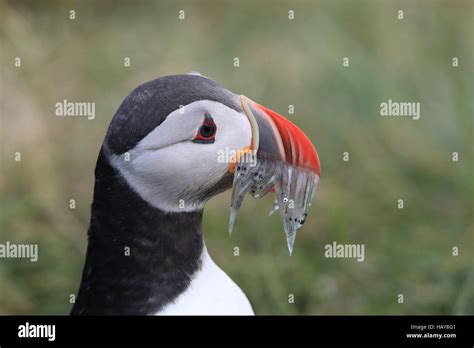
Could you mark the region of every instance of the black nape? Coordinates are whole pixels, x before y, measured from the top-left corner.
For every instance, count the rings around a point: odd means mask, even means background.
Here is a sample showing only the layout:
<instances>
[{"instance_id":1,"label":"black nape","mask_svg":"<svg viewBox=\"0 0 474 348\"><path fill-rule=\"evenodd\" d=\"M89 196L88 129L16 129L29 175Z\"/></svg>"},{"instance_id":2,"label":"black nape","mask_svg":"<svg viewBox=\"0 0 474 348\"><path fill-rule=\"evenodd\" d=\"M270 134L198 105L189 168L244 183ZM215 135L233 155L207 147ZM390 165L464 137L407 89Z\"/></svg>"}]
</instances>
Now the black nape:
<instances>
[{"instance_id":1,"label":"black nape","mask_svg":"<svg viewBox=\"0 0 474 348\"><path fill-rule=\"evenodd\" d=\"M91 213L91 219L88 235L88 249L79 292L71 314L76 315L141 315L154 314L179 296L189 285L192 275L200 268L200 258L203 248L203 242L201 228L202 211L185 213L166 213L150 205L131 189L123 177L111 165L101 149L96 166L94 195Z\"/></svg>"}]
</instances>

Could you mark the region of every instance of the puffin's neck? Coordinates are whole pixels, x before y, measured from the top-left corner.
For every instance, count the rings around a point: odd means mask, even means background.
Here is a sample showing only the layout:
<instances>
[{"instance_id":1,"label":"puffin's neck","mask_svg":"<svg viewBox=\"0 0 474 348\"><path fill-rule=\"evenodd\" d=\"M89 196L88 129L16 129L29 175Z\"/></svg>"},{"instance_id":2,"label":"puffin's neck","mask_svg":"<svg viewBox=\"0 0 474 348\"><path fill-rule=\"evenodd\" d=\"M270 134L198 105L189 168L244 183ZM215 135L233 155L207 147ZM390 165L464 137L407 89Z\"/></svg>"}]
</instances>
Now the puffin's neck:
<instances>
[{"instance_id":1,"label":"puffin's neck","mask_svg":"<svg viewBox=\"0 0 474 348\"><path fill-rule=\"evenodd\" d=\"M172 301L188 287L192 276L200 268L200 257L203 250L203 242L201 230L202 211L181 213L166 213L150 205L134 192L123 178L110 164L101 151L97 163L95 175L96 176L90 226L88 233L89 239L86 259L80 289L71 314L115 314L142 315L155 313Z\"/></svg>"}]
</instances>

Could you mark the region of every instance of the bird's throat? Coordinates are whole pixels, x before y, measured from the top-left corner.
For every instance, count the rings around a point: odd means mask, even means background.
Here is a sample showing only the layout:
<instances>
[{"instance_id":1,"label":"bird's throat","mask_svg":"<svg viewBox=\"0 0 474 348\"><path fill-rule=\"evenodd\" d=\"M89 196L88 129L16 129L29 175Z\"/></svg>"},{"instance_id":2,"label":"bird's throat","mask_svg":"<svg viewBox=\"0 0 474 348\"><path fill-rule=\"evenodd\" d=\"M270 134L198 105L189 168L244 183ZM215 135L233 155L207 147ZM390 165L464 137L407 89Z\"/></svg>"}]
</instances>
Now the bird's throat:
<instances>
[{"instance_id":1,"label":"bird's throat","mask_svg":"<svg viewBox=\"0 0 474 348\"><path fill-rule=\"evenodd\" d=\"M91 215L91 221L88 233L89 238L86 259L80 289L71 315L90 314L143 315L155 313L175 299L187 289L193 275L199 270L203 243L201 229L202 211L181 213L166 213L150 205L132 190L120 174L110 165L108 159L100 152L95 173L96 177Z\"/></svg>"}]
</instances>

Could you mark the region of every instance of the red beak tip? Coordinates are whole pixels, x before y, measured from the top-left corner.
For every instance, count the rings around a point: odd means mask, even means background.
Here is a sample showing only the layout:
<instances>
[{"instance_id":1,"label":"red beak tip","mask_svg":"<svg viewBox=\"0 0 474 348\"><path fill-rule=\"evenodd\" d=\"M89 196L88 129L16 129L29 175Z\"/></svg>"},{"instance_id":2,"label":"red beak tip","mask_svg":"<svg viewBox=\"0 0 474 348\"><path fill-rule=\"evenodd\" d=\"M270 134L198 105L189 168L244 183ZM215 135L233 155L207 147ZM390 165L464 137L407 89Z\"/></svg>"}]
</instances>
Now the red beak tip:
<instances>
[{"instance_id":1,"label":"red beak tip","mask_svg":"<svg viewBox=\"0 0 474 348\"><path fill-rule=\"evenodd\" d=\"M320 164L318 155L312 143L301 129L290 121L272 110L265 107L257 103L254 103L258 108L270 117L277 128L282 140L285 154L285 160L296 167L304 168L314 172L320 177Z\"/></svg>"}]
</instances>

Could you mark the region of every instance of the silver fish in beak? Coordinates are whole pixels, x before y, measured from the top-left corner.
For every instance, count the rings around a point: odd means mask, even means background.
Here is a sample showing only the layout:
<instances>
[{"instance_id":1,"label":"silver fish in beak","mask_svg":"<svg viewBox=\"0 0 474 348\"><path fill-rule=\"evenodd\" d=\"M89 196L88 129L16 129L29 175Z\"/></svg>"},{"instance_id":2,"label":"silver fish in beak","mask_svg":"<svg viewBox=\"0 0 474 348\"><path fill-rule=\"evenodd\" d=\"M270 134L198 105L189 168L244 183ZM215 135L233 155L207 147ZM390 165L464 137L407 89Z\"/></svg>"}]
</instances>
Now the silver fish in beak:
<instances>
[{"instance_id":1,"label":"silver fish in beak","mask_svg":"<svg viewBox=\"0 0 474 348\"><path fill-rule=\"evenodd\" d=\"M238 211L246 194L250 192L254 198L261 198L270 191L275 192L275 202L270 214L280 209L281 215L290 255L292 254L297 231L302 227L306 219L310 205L320 180L320 164L317 152L307 137L298 127L282 116L271 110L241 95L241 103L252 127L252 145L232 164L230 169L234 174L229 224L229 233L232 233Z\"/></svg>"}]
</instances>

